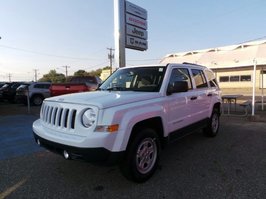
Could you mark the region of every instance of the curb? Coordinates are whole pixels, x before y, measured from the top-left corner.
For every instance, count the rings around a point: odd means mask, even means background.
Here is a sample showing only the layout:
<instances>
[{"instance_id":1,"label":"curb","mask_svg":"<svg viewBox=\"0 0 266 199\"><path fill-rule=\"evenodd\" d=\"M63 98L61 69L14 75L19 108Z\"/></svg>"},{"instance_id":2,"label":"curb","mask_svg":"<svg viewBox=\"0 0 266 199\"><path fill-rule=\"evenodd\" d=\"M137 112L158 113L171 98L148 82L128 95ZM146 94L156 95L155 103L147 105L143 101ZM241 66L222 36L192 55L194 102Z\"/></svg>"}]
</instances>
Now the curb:
<instances>
[{"instance_id":1,"label":"curb","mask_svg":"<svg viewBox=\"0 0 266 199\"><path fill-rule=\"evenodd\" d=\"M266 117L264 117L259 115L256 115L252 116L248 116L248 120L252 122L266 122Z\"/></svg>"}]
</instances>

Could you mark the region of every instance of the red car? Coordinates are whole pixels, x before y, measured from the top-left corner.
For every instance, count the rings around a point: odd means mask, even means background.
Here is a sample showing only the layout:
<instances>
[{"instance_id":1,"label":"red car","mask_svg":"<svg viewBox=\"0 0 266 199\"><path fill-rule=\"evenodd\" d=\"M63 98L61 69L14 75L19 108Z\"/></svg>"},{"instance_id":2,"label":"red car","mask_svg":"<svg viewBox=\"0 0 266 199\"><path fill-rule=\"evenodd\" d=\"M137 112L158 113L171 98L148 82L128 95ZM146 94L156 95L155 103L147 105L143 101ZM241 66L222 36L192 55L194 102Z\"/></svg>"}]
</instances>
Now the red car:
<instances>
[{"instance_id":1,"label":"red car","mask_svg":"<svg viewBox=\"0 0 266 199\"><path fill-rule=\"evenodd\" d=\"M56 96L66 94L81 92L92 91L96 90L101 82L100 78L99 78L95 76L85 76L83 77L73 77L70 81L69 83L53 83L50 87L50 92L51 96Z\"/></svg>"}]
</instances>

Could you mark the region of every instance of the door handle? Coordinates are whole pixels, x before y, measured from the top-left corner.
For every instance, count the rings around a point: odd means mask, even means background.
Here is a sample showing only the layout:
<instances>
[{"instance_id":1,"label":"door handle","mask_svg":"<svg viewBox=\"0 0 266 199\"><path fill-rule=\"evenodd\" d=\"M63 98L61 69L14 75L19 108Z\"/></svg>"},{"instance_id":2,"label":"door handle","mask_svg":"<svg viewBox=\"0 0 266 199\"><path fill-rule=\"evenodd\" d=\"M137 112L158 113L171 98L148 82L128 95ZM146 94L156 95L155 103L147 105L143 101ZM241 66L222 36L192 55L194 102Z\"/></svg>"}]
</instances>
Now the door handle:
<instances>
[{"instance_id":1,"label":"door handle","mask_svg":"<svg viewBox=\"0 0 266 199\"><path fill-rule=\"evenodd\" d=\"M197 96L193 96L189 99L194 100L198 99L197 98Z\"/></svg>"},{"instance_id":2,"label":"door handle","mask_svg":"<svg viewBox=\"0 0 266 199\"><path fill-rule=\"evenodd\" d=\"M207 96L209 96L209 97L213 95L212 93L208 93Z\"/></svg>"}]
</instances>

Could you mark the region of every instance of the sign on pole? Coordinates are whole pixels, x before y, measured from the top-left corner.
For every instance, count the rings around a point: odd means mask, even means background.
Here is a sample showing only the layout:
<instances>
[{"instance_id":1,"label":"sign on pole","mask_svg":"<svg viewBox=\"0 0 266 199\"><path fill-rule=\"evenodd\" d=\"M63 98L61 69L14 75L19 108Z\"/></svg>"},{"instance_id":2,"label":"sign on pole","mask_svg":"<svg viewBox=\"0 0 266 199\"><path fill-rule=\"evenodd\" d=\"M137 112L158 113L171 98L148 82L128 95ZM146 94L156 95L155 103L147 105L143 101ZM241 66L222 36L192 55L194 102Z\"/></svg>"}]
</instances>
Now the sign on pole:
<instances>
[{"instance_id":1,"label":"sign on pole","mask_svg":"<svg viewBox=\"0 0 266 199\"><path fill-rule=\"evenodd\" d=\"M128 48L143 51L148 49L148 44L147 40L148 36L147 29L147 11L144 9L130 2L126 1L126 11L125 16L126 28L126 32L125 47Z\"/></svg>"},{"instance_id":2,"label":"sign on pole","mask_svg":"<svg viewBox=\"0 0 266 199\"><path fill-rule=\"evenodd\" d=\"M127 36L126 40L126 44L127 48L129 48L137 50L141 50L141 51L145 49L147 49L147 40L141 39L136 37L128 36Z\"/></svg>"},{"instance_id":3,"label":"sign on pole","mask_svg":"<svg viewBox=\"0 0 266 199\"><path fill-rule=\"evenodd\" d=\"M144 9L132 3L127 1L126 4L126 12L134 15L144 19L146 20L147 18L147 11Z\"/></svg>"},{"instance_id":4,"label":"sign on pole","mask_svg":"<svg viewBox=\"0 0 266 199\"><path fill-rule=\"evenodd\" d=\"M126 27L128 24L133 25L137 27L142 28L144 30L148 29L147 28L147 24L146 20L135 16L130 14L126 14Z\"/></svg>"},{"instance_id":5,"label":"sign on pole","mask_svg":"<svg viewBox=\"0 0 266 199\"><path fill-rule=\"evenodd\" d=\"M132 36L147 40L147 35L148 37L147 31L140 28L138 28L134 26L132 26L128 24L126 28L126 34Z\"/></svg>"},{"instance_id":6,"label":"sign on pole","mask_svg":"<svg viewBox=\"0 0 266 199\"><path fill-rule=\"evenodd\" d=\"M115 51L115 62L119 68L125 66L125 48L128 48L136 50L144 51L148 49L148 45L147 38L148 40L147 23L147 12L145 9L125 0L114 0L114 17Z\"/></svg>"}]
</instances>

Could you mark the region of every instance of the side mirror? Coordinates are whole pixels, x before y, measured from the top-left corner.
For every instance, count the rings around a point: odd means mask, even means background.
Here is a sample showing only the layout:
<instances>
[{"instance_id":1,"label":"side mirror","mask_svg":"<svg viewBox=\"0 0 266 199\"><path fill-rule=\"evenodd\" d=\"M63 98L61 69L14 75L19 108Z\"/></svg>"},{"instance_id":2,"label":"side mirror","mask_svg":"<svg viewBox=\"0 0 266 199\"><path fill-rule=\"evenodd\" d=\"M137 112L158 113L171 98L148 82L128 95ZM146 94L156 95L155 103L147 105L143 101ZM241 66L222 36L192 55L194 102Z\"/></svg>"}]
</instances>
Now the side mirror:
<instances>
[{"instance_id":1,"label":"side mirror","mask_svg":"<svg viewBox=\"0 0 266 199\"><path fill-rule=\"evenodd\" d=\"M104 83L102 81L100 84L99 82L95 90L98 91L96 90L100 90L100 86Z\"/></svg>"},{"instance_id":2,"label":"side mirror","mask_svg":"<svg viewBox=\"0 0 266 199\"><path fill-rule=\"evenodd\" d=\"M168 85L167 91L167 95L170 95L174 93L185 92L189 91L188 90L188 83L185 81L176 81Z\"/></svg>"}]
</instances>

